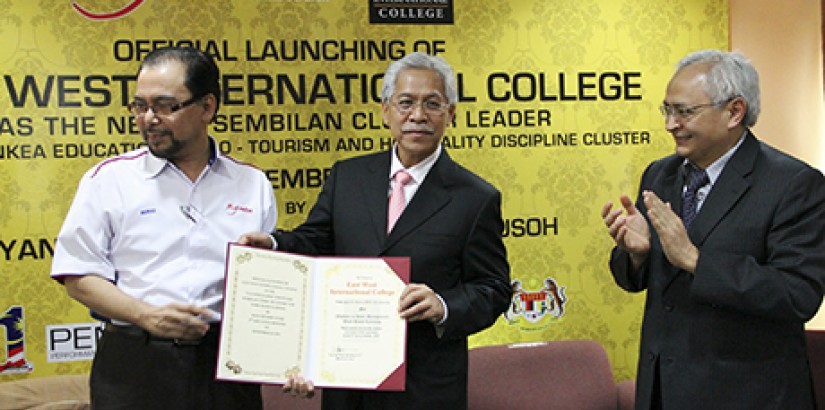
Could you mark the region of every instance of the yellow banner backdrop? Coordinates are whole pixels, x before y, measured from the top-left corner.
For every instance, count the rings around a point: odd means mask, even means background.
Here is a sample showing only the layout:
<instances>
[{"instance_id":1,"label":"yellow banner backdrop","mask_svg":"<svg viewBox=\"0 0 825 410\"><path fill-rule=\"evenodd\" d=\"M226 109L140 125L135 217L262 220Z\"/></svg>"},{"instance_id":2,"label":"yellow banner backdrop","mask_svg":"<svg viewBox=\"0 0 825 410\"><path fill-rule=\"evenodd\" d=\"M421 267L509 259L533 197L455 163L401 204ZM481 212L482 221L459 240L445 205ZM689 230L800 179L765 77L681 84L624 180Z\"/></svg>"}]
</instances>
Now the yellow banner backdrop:
<instances>
[{"instance_id":1,"label":"yellow banner backdrop","mask_svg":"<svg viewBox=\"0 0 825 410\"><path fill-rule=\"evenodd\" d=\"M660 0L232 0L207 2L138 0L0 0L0 61L3 65L0 91L0 233L0 381L88 371L100 326L49 277L54 240L83 172L102 159L134 149L142 141L124 107L133 94L135 68L150 49L173 44L198 47L217 57L223 76L223 106L212 131L224 152L264 169L271 180L279 203L279 228L290 229L304 220L333 161L390 147L391 137L381 123L378 99L382 73L389 62L413 50L444 56L458 72L461 98L455 121L443 141L450 155L501 189L514 291L512 308L490 329L472 337L472 346L560 339L595 339L607 348L617 379L634 378L642 298L619 291L606 267L611 243L597 214L604 202L624 192L634 194L644 164L674 149L657 108L674 63L690 50L728 47L727 1L711 0L680 2Z\"/></svg>"}]
</instances>

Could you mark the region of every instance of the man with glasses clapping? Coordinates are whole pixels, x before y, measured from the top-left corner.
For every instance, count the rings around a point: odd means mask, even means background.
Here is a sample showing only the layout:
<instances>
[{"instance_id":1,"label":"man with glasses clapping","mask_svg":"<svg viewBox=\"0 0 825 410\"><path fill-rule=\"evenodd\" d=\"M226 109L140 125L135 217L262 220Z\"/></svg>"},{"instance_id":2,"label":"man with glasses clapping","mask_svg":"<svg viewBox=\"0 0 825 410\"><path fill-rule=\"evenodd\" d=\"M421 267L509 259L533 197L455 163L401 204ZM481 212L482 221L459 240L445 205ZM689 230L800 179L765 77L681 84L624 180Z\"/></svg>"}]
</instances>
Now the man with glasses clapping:
<instances>
[{"instance_id":1,"label":"man with glasses clapping","mask_svg":"<svg viewBox=\"0 0 825 410\"><path fill-rule=\"evenodd\" d=\"M675 144L675 153L650 164L643 174L635 206L626 194L615 209L610 201L600 213L615 244L609 266L617 285L629 292L647 291L641 338L636 389L636 409L743 409L815 409L814 396L807 354L804 324L819 310L825 288L825 181L820 171L758 140L751 130L760 111L758 75L751 63L738 53L704 49L682 58L667 88L660 110Z\"/></svg>"}]
</instances>

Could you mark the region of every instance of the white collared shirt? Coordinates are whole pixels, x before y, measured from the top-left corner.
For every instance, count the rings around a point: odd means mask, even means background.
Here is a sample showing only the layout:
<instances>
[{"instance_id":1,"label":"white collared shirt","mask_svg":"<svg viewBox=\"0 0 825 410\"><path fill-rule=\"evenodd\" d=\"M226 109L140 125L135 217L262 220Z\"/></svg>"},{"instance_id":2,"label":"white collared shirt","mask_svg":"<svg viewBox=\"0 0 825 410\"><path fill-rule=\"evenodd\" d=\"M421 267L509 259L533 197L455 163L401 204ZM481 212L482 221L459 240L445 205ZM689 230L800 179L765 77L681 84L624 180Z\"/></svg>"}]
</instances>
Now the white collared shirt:
<instances>
[{"instance_id":1,"label":"white collared shirt","mask_svg":"<svg viewBox=\"0 0 825 410\"><path fill-rule=\"evenodd\" d=\"M442 150L440 143L434 152L422 161L406 170L397 155L397 144L394 144L392 149L390 173L389 175L388 196L392 190L393 178L398 171L405 170L411 175L412 180L403 187L406 204L408 204L417 191L418 188L434 165Z\"/></svg>"},{"instance_id":2,"label":"white collared shirt","mask_svg":"<svg viewBox=\"0 0 825 410\"><path fill-rule=\"evenodd\" d=\"M225 256L228 242L236 241L243 233L254 231L272 232L276 224L277 210L272 185L259 169L214 152L212 160L194 183L168 160L156 157L145 147L106 160L91 169L82 177L74 200L63 224L56 243L51 274L55 278L76 275L97 275L115 283L125 293L156 306L172 303L195 304L221 313L224 282Z\"/></svg>"}]
</instances>

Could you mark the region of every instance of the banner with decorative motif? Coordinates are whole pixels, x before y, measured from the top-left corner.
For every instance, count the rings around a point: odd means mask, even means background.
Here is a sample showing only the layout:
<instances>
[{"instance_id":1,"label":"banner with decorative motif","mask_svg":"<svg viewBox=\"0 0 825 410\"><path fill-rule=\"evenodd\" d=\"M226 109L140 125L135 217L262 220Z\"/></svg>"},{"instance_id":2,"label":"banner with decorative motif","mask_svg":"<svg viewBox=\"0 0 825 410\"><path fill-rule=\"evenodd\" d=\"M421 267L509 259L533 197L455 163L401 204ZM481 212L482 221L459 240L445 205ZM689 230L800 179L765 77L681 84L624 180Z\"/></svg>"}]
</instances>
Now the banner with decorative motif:
<instances>
[{"instance_id":1,"label":"banner with decorative motif","mask_svg":"<svg viewBox=\"0 0 825 410\"><path fill-rule=\"evenodd\" d=\"M101 326L49 276L54 241L83 172L104 159L137 148L143 143L125 106L132 98L137 66L151 49L169 45L196 46L215 56L222 71L222 106L211 131L223 152L262 168L271 181L279 204L279 228L290 229L304 220L334 160L390 148L392 140L381 119L379 98L382 74L389 62L415 50L443 56L456 69L460 99L455 120L442 141L452 157L503 191L504 236L512 269L512 305L491 328L471 337L471 346L564 339L595 339L607 348L618 379L634 378L643 298L619 290L606 267L611 243L598 214L604 202L634 192L645 164L674 150L657 108L676 61L691 50L728 47L727 1L707 0L680 2L657 0L239 0L200 2L169 0L0 0L0 176L0 281L0 381L88 371Z\"/></svg>"}]
</instances>

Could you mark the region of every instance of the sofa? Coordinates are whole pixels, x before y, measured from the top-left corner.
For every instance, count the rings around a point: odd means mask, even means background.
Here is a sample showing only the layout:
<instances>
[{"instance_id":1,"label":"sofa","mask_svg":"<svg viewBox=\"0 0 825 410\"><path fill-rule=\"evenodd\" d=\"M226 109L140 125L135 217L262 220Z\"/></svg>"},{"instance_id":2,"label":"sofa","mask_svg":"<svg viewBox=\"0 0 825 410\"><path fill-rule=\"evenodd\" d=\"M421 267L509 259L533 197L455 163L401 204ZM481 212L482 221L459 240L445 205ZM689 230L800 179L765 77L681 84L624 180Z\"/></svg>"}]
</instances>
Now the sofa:
<instances>
[{"instance_id":1,"label":"sofa","mask_svg":"<svg viewBox=\"0 0 825 410\"><path fill-rule=\"evenodd\" d=\"M591 340L574 340L475 347L469 351L468 374L468 388L469 410L539 409L546 410L617 410L633 410L635 384L631 381L615 382L606 352L600 344ZM299 410L320 410L320 394L312 399L295 398L282 393L279 386L263 386L264 410L290 409Z\"/></svg>"},{"instance_id":2,"label":"sofa","mask_svg":"<svg viewBox=\"0 0 825 410\"><path fill-rule=\"evenodd\" d=\"M581 340L577 341L560 341L477 347L469 351L468 386L470 410L522 409L574 409L578 410L599 409L632 409L634 385L631 380L615 384L607 356L601 345L594 341ZM31 378L12 382L0 383L0 410L36 409L41 410L81 410L89 408L88 393L88 375L68 375L39 378ZM296 398L281 392L281 387L276 385L264 385L261 390L265 410L317 410L321 408L321 391L312 399Z\"/></svg>"},{"instance_id":3,"label":"sofa","mask_svg":"<svg viewBox=\"0 0 825 410\"><path fill-rule=\"evenodd\" d=\"M263 406L264 410L321 410L321 389L316 389L317 392L313 398L299 398L283 393L280 385L263 385L262 390Z\"/></svg>"},{"instance_id":4,"label":"sofa","mask_svg":"<svg viewBox=\"0 0 825 410\"><path fill-rule=\"evenodd\" d=\"M825 330L807 330L806 333L807 348L814 386L815 394L819 410L825 410Z\"/></svg>"},{"instance_id":5,"label":"sofa","mask_svg":"<svg viewBox=\"0 0 825 410\"><path fill-rule=\"evenodd\" d=\"M0 383L0 410L86 410L90 408L88 376L80 373L80 375L65 375L23 379Z\"/></svg>"},{"instance_id":6,"label":"sofa","mask_svg":"<svg viewBox=\"0 0 825 410\"><path fill-rule=\"evenodd\" d=\"M635 385L631 379L615 383L606 353L598 342L587 340L574 340L475 347L469 351L469 394L470 410L488 410L517 408L522 410L537 409L611 409L628 410L633 409ZM88 409L88 377L84 375L65 375L0 382L0 410L79 410ZM825 330L808 330L806 334L813 381L819 409L825 410ZM279 386L266 385L261 389L265 410L315 410L321 407L320 393L311 399L298 399L282 393Z\"/></svg>"},{"instance_id":7,"label":"sofa","mask_svg":"<svg viewBox=\"0 0 825 410\"><path fill-rule=\"evenodd\" d=\"M535 409L550 410L633 410L635 386L632 381L616 383L606 352L598 342L591 340L567 340L561 341L484 346L469 350L468 394L469 392L469 410Z\"/></svg>"}]
</instances>

